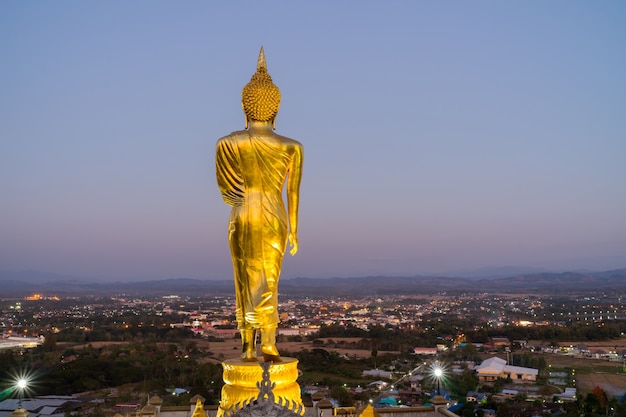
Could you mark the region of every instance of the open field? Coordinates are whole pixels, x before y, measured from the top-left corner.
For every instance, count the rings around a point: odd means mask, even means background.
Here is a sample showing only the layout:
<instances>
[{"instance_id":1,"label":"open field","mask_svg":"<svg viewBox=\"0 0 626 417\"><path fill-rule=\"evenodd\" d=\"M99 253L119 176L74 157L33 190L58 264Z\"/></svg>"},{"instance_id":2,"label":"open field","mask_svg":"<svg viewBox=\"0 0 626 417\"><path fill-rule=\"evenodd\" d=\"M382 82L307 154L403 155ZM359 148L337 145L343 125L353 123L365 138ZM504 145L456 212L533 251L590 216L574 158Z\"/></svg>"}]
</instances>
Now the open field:
<instances>
[{"instance_id":1,"label":"open field","mask_svg":"<svg viewBox=\"0 0 626 417\"><path fill-rule=\"evenodd\" d=\"M591 350L601 349L606 351L626 349L626 337L621 337L623 338L604 341L592 341L588 342L572 341L559 342L559 346L576 346L580 344L584 344ZM539 341L532 341L531 344L539 344Z\"/></svg>"},{"instance_id":2,"label":"open field","mask_svg":"<svg viewBox=\"0 0 626 417\"><path fill-rule=\"evenodd\" d=\"M610 398L624 395L626 392L626 374L622 374L592 373L593 374L581 375L577 375L576 379L578 392L584 395L591 392L595 386L598 386L604 390Z\"/></svg>"},{"instance_id":3,"label":"open field","mask_svg":"<svg viewBox=\"0 0 626 417\"><path fill-rule=\"evenodd\" d=\"M206 347L209 351L213 353L207 360L220 364L223 359L235 358L239 356L241 347L241 339L227 339L222 342L210 342L202 340L198 341L198 348ZM277 346L280 352L297 352L306 349L310 350L316 348L310 341L304 342L278 342ZM371 356L371 350L336 348L331 348L324 346L323 349L345 355L349 357L366 358ZM400 352L393 352L379 351L377 355L384 355L389 353L393 354L397 354ZM345 340L347 341L360 340L360 338L351 339L345 338L346 339L334 338L335 341Z\"/></svg>"},{"instance_id":4,"label":"open field","mask_svg":"<svg viewBox=\"0 0 626 417\"><path fill-rule=\"evenodd\" d=\"M563 354L547 354L537 353L534 355L542 355L550 366L566 368L567 367L576 369L580 374L599 372L618 373L622 373L622 362L616 362L586 357ZM606 352L617 350L619 352L626 349L626 337L621 339L596 342L560 342L559 346L576 346L580 344L584 344L593 352L596 350L603 350ZM529 344L541 344L537 341L530 341Z\"/></svg>"},{"instance_id":5,"label":"open field","mask_svg":"<svg viewBox=\"0 0 626 417\"><path fill-rule=\"evenodd\" d=\"M548 364L556 368L575 368L579 374L584 374L596 372L610 372L614 373L622 371L622 362L612 362L605 360L596 359L557 354L543 354Z\"/></svg>"}]
</instances>

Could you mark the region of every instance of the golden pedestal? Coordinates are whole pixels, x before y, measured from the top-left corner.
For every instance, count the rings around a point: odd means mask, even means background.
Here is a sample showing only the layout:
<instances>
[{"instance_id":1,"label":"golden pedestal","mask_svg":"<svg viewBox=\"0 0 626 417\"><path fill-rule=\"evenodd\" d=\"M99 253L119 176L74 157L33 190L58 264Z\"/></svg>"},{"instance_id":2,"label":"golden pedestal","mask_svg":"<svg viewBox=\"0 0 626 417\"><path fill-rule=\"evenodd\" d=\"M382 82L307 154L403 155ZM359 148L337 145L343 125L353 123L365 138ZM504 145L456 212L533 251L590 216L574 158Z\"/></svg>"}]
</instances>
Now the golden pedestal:
<instances>
[{"instance_id":1,"label":"golden pedestal","mask_svg":"<svg viewBox=\"0 0 626 417\"><path fill-rule=\"evenodd\" d=\"M264 382L264 370L259 362L245 362L239 359L230 359L222 362L223 370L223 379L225 383L222 389L220 405L216 417L228 417L257 399L261 399L259 395L272 398L277 405L287 405L290 409L295 410L303 407L300 392L300 387L296 381L298 377L297 361L295 358L281 357L281 362L272 363L269 367L269 375L265 375L266 379ZM261 389L264 384L267 389Z\"/></svg>"}]
</instances>

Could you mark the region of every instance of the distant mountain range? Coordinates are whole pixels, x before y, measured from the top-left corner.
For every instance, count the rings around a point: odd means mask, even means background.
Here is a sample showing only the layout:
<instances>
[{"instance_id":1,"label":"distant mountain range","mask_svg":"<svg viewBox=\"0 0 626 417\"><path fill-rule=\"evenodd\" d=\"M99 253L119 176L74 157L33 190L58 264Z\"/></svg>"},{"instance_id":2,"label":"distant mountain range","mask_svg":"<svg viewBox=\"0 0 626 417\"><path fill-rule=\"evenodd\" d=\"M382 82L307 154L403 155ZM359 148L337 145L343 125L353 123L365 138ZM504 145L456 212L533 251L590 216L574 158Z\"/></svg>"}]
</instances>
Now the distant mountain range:
<instances>
[{"instance_id":1,"label":"distant mountain range","mask_svg":"<svg viewBox=\"0 0 626 417\"><path fill-rule=\"evenodd\" d=\"M320 294L345 295L349 294L358 295L425 294L471 292L484 292L537 293L592 290L626 290L626 269L608 271L585 273L566 272L562 273L521 274L500 278L463 278L431 276L397 277L384 276L351 278L320 279L298 278L281 281L280 294L299 295Z\"/></svg>"},{"instance_id":2,"label":"distant mountain range","mask_svg":"<svg viewBox=\"0 0 626 417\"><path fill-rule=\"evenodd\" d=\"M402 294L412 295L445 293L478 292L540 293L594 290L626 290L626 268L616 270L597 272L530 273L499 277L477 278L430 276L399 277L395 276L377 276L342 278L303 278L283 279L280 283L280 294L287 296L368 296ZM0 296L21 296L35 292L60 295L110 295L117 294L140 295L166 295L170 294L187 295L222 295L234 294L234 283L229 280L216 281L181 278L149 281L121 282L95 282L90 280L50 273L31 271L14 272L8 271L0 271Z\"/></svg>"}]
</instances>

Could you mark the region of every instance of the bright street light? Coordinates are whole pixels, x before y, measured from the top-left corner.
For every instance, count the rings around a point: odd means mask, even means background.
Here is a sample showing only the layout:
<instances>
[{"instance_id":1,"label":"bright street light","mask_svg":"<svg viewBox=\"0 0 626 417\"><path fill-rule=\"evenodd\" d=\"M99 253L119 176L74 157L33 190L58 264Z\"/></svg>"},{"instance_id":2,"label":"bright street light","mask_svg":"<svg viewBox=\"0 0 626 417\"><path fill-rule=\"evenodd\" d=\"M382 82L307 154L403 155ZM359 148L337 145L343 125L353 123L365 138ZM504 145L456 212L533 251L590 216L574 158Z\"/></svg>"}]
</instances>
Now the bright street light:
<instances>
[{"instance_id":1,"label":"bright street light","mask_svg":"<svg viewBox=\"0 0 626 417\"><path fill-rule=\"evenodd\" d=\"M16 386L19 392L19 407L21 407L23 398L24 396L24 392L27 388L28 384L28 380L26 378L20 377L16 382Z\"/></svg>"},{"instance_id":2,"label":"bright street light","mask_svg":"<svg viewBox=\"0 0 626 417\"><path fill-rule=\"evenodd\" d=\"M440 381L443 377L444 373L443 369L439 363L440 362L437 362L433 365L432 370L432 374L435 379L436 379L437 383L437 395L441 395L440 386Z\"/></svg>"}]
</instances>

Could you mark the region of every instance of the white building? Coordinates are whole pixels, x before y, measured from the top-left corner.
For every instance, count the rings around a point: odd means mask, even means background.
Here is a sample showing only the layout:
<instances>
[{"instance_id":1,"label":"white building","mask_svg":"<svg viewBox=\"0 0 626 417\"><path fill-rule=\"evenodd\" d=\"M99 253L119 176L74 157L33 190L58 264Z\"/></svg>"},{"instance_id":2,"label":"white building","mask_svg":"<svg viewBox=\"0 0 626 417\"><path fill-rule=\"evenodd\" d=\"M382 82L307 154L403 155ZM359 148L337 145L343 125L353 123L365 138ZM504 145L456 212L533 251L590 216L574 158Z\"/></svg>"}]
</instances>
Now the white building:
<instances>
[{"instance_id":1,"label":"white building","mask_svg":"<svg viewBox=\"0 0 626 417\"><path fill-rule=\"evenodd\" d=\"M492 382L499 378L509 378L516 383L530 382L531 383L536 382L538 371L537 369L529 368L507 365L507 362L503 359L495 357L484 360L480 365L477 365L474 369L478 376L479 382Z\"/></svg>"}]
</instances>

